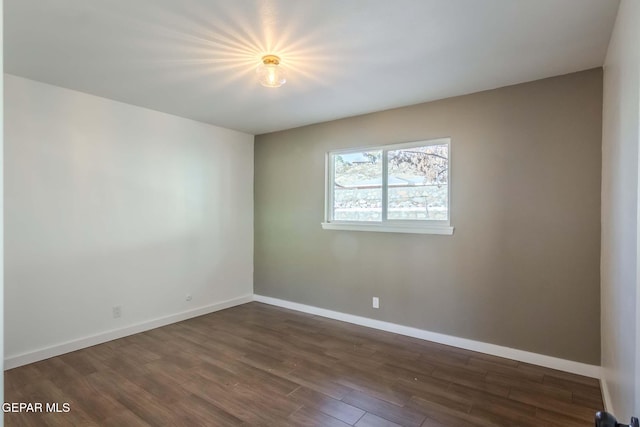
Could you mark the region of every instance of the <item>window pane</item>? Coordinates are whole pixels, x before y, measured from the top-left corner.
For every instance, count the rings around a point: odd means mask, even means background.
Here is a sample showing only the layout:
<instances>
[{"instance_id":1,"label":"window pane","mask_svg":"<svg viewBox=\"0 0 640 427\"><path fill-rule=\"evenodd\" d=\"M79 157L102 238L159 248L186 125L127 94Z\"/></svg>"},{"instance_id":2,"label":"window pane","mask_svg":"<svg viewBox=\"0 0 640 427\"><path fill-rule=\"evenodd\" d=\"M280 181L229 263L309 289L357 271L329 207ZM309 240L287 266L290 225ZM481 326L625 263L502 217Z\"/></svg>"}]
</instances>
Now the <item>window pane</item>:
<instances>
[{"instance_id":1,"label":"window pane","mask_svg":"<svg viewBox=\"0 0 640 427\"><path fill-rule=\"evenodd\" d=\"M448 144L442 144L388 151L388 209L387 218L393 220L448 220Z\"/></svg>"},{"instance_id":2,"label":"window pane","mask_svg":"<svg viewBox=\"0 0 640 427\"><path fill-rule=\"evenodd\" d=\"M382 150L334 155L334 162L333 219L340 221L382 221Z\"/></svg>"}]
</instances>

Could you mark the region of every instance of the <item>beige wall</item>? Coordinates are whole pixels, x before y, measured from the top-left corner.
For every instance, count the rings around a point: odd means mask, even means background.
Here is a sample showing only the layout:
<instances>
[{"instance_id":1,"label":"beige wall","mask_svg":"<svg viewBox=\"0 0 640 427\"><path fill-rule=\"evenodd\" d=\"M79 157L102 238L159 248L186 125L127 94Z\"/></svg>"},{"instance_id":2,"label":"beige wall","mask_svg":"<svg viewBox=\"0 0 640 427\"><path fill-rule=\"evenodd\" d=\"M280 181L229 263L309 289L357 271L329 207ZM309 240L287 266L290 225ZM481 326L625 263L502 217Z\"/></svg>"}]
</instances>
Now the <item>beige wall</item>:
<instances>
[{"instance_id":1,"label":"beige wall","mask_svg":"<svg viewBox=\"0 0 640 427\"><path fill-rule=\"evenodd\" d=\"M440 101L257 136L255 147L255 200L254 293L456 336L592 364L600 363L599 310L600 200L602 69L587 71ZM323 217L325 152L332 149L428 139L451 136L452 179L451 219L456 234L447 236L321 230ZM371 309L371 296L380 296L381 309Z\"/></svg>"},{"instance_id":2,"label":"beige wall","mask_svg":"<svg viewBox=\"0 0 640 427\"><path fill-rule=\"evenodd\" d=\"M638 225L639 203L638 168L640 112L640 2L633 0L622 0L604 66L603 156L602 171L602 263L601 267L602 299L602 344L603 390L608 410L613 411L620 420L627 421L631 415L640 415L640 294L638 282L638 246L640 242Z\"/></svg>"}]
</instances>

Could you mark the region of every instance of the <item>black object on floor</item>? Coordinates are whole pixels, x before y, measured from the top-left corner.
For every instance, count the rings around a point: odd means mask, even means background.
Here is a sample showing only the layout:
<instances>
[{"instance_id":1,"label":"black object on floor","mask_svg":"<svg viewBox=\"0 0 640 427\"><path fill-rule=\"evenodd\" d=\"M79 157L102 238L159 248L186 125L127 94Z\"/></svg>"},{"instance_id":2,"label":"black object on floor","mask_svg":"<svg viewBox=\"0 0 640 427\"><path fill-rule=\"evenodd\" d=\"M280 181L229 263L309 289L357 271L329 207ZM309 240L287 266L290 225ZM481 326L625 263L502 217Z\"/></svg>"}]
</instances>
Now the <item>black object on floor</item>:
<instances>
[{"instance_id":1,"label":"black object on floor","mask_svg":"<svg viewBox=\"0 0 640 427\"><path fill-rule=\"evenodd\" d=\"M624 424L618 423L616 418L611 414L607 412L597 412L595 419L595 427L640 427L640 423L637 417L632 417L630 424Z\"/></svg>"}]
</instances>

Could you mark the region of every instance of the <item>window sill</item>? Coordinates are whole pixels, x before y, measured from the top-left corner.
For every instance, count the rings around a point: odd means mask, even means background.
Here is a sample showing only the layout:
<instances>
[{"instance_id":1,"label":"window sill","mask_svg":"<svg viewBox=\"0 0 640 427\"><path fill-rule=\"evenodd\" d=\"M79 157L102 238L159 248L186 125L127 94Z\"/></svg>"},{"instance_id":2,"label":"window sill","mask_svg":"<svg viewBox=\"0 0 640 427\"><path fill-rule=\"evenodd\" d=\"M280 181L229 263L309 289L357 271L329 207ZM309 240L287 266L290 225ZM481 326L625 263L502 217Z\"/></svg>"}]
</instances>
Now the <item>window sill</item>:
<instances>
[{"instance_id":1,"label":"window sill","mask_svg":"<svg viewBox=\"0 0 640 427\"><path fill-rule=\"evenodd\" d=\"M385 225L375 224L338 223L333 222L331 223L323 222L321 224L323 229L328 230L364 231L377 232L405 233L414 234L453 235L454 227L450 226L413 226L386 224Z\"/></svg>"}]
</instances>

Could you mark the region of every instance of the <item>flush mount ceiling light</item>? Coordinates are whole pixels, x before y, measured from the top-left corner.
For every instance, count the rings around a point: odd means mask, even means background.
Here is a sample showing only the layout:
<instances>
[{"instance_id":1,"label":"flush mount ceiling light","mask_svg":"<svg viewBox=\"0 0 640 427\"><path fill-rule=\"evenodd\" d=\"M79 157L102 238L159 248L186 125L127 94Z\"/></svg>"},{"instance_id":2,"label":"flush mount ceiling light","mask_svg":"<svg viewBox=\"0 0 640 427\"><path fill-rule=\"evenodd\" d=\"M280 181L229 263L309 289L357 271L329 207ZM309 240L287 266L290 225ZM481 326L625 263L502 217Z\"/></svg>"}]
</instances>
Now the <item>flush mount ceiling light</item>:
<instances>
[{"instance_id":1,"label":"flush mount ceiling light","mask_svg":"<svg viewBox=\"0 0 640 427\"><path fill-rule=\"evenodd\" d=\"M256 71L261 84L266 87L279 87L286 83L286 75L284 71L280 66L280 58L275 55L266 55L262 57L262 64L259 65Z\"/></svg>"}]
</instances>

